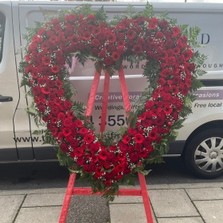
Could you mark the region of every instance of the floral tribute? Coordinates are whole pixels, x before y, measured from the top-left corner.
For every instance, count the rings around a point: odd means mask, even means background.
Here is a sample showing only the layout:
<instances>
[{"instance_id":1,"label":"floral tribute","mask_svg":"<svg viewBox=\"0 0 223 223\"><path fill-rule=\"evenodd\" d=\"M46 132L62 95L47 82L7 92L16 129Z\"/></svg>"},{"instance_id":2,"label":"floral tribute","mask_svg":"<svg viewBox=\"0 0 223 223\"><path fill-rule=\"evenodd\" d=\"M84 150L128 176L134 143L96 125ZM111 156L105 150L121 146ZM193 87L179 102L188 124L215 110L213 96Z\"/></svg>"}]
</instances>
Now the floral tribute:
<instances>
[{"instance_id":1,"label":"floral tribute","mask_svg":"<svg viewBox=\"0 0 223 223\"><path fill-rule=\"evenodd\" d=\"M175 22L167 18L159 18L153 15L152 8L148 3L143 12L126 14L126 16L108 21L103 8L97 11L92 11L90 6L83 6L67 12L63 12L57 17L38 25L35 29L31 29L27 37L28 43L24 60L21 65L24 74L23 85L27 85L30 89L30 93L34 99L33 110L29 110L37 119L43 120L47 127L46 132L46 142L56 143L59 147L58 156L62 163L68 165L69 169L89 178L95 191L101 191L105 193L113 193L118 190L119 183L131 175L139 171L143 172L145 164L159 161L162 154L166 152L167 143L176 135L176 129L180 128L184 119L191 111L190 107L193 100L192 91L196 89L199 85L196 77L201 74L202 55L195 51L197 30L183 26L177 26ZM122 67L122 62L126 60L135 63L142 61L146 61L143 75L148 79L148 88L143 91L142 96L138 102L138 109L128 115L128 125L117 140L106 137L99 137L95 132L88 118L84 115L85 107L75 99L72 88L68 79L69 74L65 64L68 64L73 55L83 64L88 60L94 61L96 71L104 70L111 76Z\"/></svg>"}]
</instances>

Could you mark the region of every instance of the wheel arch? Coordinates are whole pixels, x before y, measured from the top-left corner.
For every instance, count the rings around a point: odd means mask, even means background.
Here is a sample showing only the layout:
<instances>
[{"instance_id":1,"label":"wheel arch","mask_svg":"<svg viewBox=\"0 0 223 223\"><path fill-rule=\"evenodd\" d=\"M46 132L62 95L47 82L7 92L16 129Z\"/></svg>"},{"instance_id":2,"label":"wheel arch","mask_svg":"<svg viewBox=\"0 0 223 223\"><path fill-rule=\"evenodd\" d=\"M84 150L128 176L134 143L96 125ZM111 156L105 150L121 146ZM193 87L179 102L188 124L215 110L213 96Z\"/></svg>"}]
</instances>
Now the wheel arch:
<instances>
[{"instance_id":1,"label":"wheel arch","mask_svg":"<svg viewBox=\"0 0 223 223\"><path fill-rule=\"evenodd\" d=\"M206 129L211 128L223 128L223 120L216 120L208 122L204 124L203 124L195 129L189 136L186 141L184 146L182 155L184 158L186 148L187 148L188 143L189 143L194 136L198 134L198 132L200 132Z\"/></svg>"}]
</instances>

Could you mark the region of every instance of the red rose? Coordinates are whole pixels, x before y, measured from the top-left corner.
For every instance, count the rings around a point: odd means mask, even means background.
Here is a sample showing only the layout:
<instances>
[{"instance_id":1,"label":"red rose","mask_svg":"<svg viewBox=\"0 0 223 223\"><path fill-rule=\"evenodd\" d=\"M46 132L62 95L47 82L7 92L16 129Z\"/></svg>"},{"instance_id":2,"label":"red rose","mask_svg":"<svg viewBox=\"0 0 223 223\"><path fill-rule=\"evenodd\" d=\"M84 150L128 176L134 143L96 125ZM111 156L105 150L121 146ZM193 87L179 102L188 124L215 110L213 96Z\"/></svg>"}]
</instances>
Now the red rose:
<instances>
[{"instance_id":1,"label":"red rose","mask_svg":"<svg viewBox=\"0 0 223 223\"><path fill-rule=\"evenodd\" d=\"M57 36L52 36L49 39L50 44L54 45L56 49L56 46L55 45L57 45L59 43L60 39ZM52 47L52 46L51 47ZM51 48L52 49L52 48Z\"/></svg>"},{"instance_id":2,"label":"red rose","mask_svg":"<svg viewBox=\"0 0 223 223\"><path fill-rule=\"evenodd\" d=\"M175 27L177 26L173 27L171 31L172 31L172 35L173 37L177 37L180 36L181 31L180 31L179 27Z\"/></svg>"},{"instance_id":3,"label":"red rose","mask_svg":"<svg viewBox=\"0 0 223 223\"><path fill-rule=\"evenodd\" d=\"M69 152L69 148L67 144L66 143L62 143L60 146L60 149L64 152L66 153Z\"/></svg>"},{"instance_id":4,"label":"red rose","mask_svg":"<svg viewBox=\"0 0 223 223\"><path fill-rule=\"evenodd\" d=\"M72 105L71 101L65 100L64 102L63 100L63 105L65 110L67 110L71 109ZM61 94L63 94L62 92Z\"/></svg>"},{"instance_id":5,"label":"red rose","mask_svg":"<svg viewBox=\"0 0 223 223\"><path fill-rule=\"evenodd\" d=\"M72 118L70 117L71 118L66 118L62 120L62 123L64 127L70 128L72 125Z\"/></svg>"},{"instance_id":6,"label":"red rose","mask_svg":"<svg viewBox=\"0 0 223 223\"><path fill-rule=\"evenodd\" d=\"M91 134L86 134L84 137L84 142L87 144L89 144L93 142L94 138L95 137Z\"/></svg>"},{"instance_id":7,"label":"red rose","mask_svg":"<svg viewBox=\"0 0 223 223\"><path fill-rule=\"evenodd\" d=\"M85 31L82 35L83 40L89 40L91 37L91 33L87 31Z\"/></svg>"},{"instance_id":8,"label":"red rose","mask_svg":"<svg viewBox=\"0 0 223 223\"><path fill-rule=\"evenodd\" d=\"M131 140L131 137L128 135L124 135L122 139L122 141L124 144L128 144Z\"/></svg>"},{"instance_id":9,"label":"red rose","mask_svg":"<svg viewBox=\"0 0 223 223\"><path fill-rule=\"evenodd\" d=\"M28 49L29 52L31 52L37 49L37 43L36 42L32 42L29 46Z\"/></svg>"},{"instance_id":10,"label":"red rose","mask_svg":"<svg viewBox=\"0 0 223 223\"><path fill-rule=\"evenodd\" d=\"M70 143L71 147L75 149L77 146L78 148L79 143L77 139L75 139L71 136L68 136L68 139L67 139Z\"/></svg>"},{"instance_id":11,"label":"red rose","mask_svg":"<svg viewBox=\"0 0 223 223\"><path fill-rule=\"evenodd\" d=\"M169 26L167 21L165 20L160 20L159 22L159 26L164 30L166 30L168 27Z\"/></svg>"},{"instance_id":12,"label":"red rose","mask_svg":"<svg viewBox=\"0 0 223 223\"><path fill-rule=\"evenodd\" d=\"M51 68L52 73L57 74L60 70L59 66L55 65L54 64Z\"/></svg>"},{"instance_id":13,"label":"red rose","mask_svg":"<svg viewBox=\"0 0 223 223\"><path fill-rule=\"evenodd\" d=\"M93 39L92 42L92 46L97 47L101 44L100 43L98 39Z\"/></svg>"},{"instance_id":14,"label":"red rose","mask_svg":"<svg viewBox=\"0 0 223 223\"><path fill-rule=\"evenodd\" d=\"M142 144L144 140L144 136L141 134L139 133L134 136L134 141L138 144Z\"/></svg>"},{"instance_id":15,"label":"red rose","mask_svg":"<svg viewBox=\"0 0 223 223\"><path fill-rule=\"evenodd\" d=\"M106 57L104 60L104 63L108 66L112 64L113 62L113 61L110 57Z\"/></svg>"},{"instance_id":16,"label":"red rose","mask_svg":"<svg viewBox=\"0 0 223 223\"><path fill-rule=\"evenodd\" d=\"M41 88L39 87L34 87L33 86L32 91L35 96L41 95Z\"/></svg>"},{"instance_id":17,"label":"red rose","mask_svg":"<svg viewBox=\"0 0 223 223\"><path fill-rule=\"evenodd\" d=\"M57 117L59 120L63 120L65 118L65 114L63 112L59 112L57 116Z\"/></svg>"},{"instance_id":18,"label":"red rose","mask_svg":"<svg viewBox=\"0 0 223 223\"><path fill-rule=\"evenodd\" d=\"M158 24L158 19L154 17L149 20L148 29L156 29Z\"/></svg>"},{"instance_id":19,"label":"red rose","mask_svg":"<svg viewBox=\"0 0 223 223\"><path fill-rule=\"evenodd\" d=\"M192 59L191 58L193 54L192 50L190 49L188 50L184 52L183 51L183 55L185 59L186 60Z\"/></svg>"},{"instance_id":20,"label":"red rose","mask_svg":"<svg viewBox=\"0 0 223 223\"><path fill-rule=\"evenodd\" d=\"M94 176L96 179L100 179L102 177L103 173L101 170L101 168L97 167L99 168L96 168L94 175Z\"/></svg>"},{"instance_id":21,"label":"red rose","mask_svg":"<svg viewBox=\"0 0 223 223\"><path fill-rule=\"evenodd\" d=\"M127 34L127 38L130 40L134 39L137 34L133 29L128 29Z\"/></svg>"},{"instance_id":22,"label":"red rose","mask_svg":"<svg viewBox=\"0 0 223 223\"><path fill-rule=\"evenodd\" d=\"M150 100L148 100L145 105L145 106L146 109L150 109L154 107L155 103L154 101Z\"/></svg>"},{"instance_id":23,"label":"red rose","mask_svg":"<svg viewBox=\"0 0 223 223\"><path fill-rule=\"evenodd\" d=\"M34 35L32 39L32 42L38 43L37 44L42 42L43 40L41 36L39 35Z\"/></svg>"},{"instance_id":24,"label":"red rose","mask_svg":"<svg viewBox=\"0 0 223 223\"><path fill-rule=\"evenodd\" d=\"M100 146L99 142L95 142L97 143L92 143L89 145L89 149L92 154L96 154L98 151L100 147Z\"/></svg>"},{"instance_id":25,"label":"red rose","mask_svg":"<svg viewBox=\"0 0 223 223\"><path fill-rule=\"evenodd\" d=\"M112 58L115 62L116 61L120 58L120 54L117 52L113 52L112 54Z\"/></svg>"},{"instance_id":26,"label":"red rose","mask_svg":"<svg viewBox=\"0 0 223 223\"><path fill-rule=\"evenodd\" d=\"M100 28L101 27L96 27L94 26L92 30L92 33L95 35L99 35L101 31Z\"/></svg>"},{"instance_id":27,"label":"red rose","mask_svg":"<svg viewBox=\"0 0 223 223\"><path fill-rule=\"evenodd\" d=\"M76 15L72 14L69 14L65 15L65 21L68 22L75 22L76 18Z\"/></svg>"},{"instance_id":28,"label":"red rose","mask_svg":"<svg viewBox=\"0 0 223 223\"><path fill-rule=\"evenodd\" d=\"M83 124L81 120L78 119L74 121L74 127L78 127L79 128L83 127Z\"/></svg>"},{"instance_id":29,"label":"red rose","mask_svg":"<svg viewBox=\"0 0 223 223\"><path fill-rule=\"evenodd\" d=\"M161 32L157 32L155 36L157 37L155 38L162 39L164 36L165 35Z\"/></svg>"},{"instance_id":30,"label":"red rose","mask_svg":"<svg viewBox=\"0 0 223 223\"><path fill-rule=\"evenodd\" d=\"M110 44L115 42L116 40L116 35L115 34L111 32L107 32L106 37L107 35L107 38L110 43Z\"/></svg>"},{"instance_id":31,"label":"red rose","mask_svg":"<svg viewBox=\"0 0 223 223\"><path fill-rule=\"evenodd\" d=\"M103 160L104 162L107 158L107 152L105 150L101 150L98 155L99 159Z\"/></svg>"},{"instance_id":32,"label":"red rose","mask_svg":"<svg viewBox=\"0 0 223 223\"><path fill-rule=\"evenodd\" d=\"M91 23L93 19L94 21L96 18L94 14L89 14L87 17L87 19L91 21Z\"/></svg>"},{"instance_id":33,"label":"red rose","mask_svg":"<svg viewBox=\"0 0 223 223\"><path fill-rule=\"evenodd\" d=\"M70 136L72 132L71 131L69 128L63 128L62 131L63 135L66 137Z\"/></svg>"},{"instance_id":34,"label":"red rose","mask_svg":"<svg viewBox=\"0 0 223 223\"><path fill-rule=\"evenodd\" d=\"M137 54L141 54L143 50L142 46L143 45L137 44L133 46L133 51Z\"/></svg>"},{"instance_id":35,"label":"red rose","mask_svg":"<svg viewBox=\"0 0 223 223\"><path fill-rule=\"evenodd\" d=\"M77 132L80 133L82 135L84 135L88 133L88 129L84 127L82 128Z\"/></svg>"},{"instance_id":36,"label":"red rose","mask_svg":"<svg viewBox=\"0 0 223 223\"><path fill-rule=\"evenodd\" d=\"M77 158L83 157L84 151L85 150L81 147L78 147L74 149L73 152L72 151L70 155L73 159L75 157L79 157ZM80 158L79 163L81 160Z\"/></svg>"},{"instance_id":37,"label":"red rose","mask_svg":"<svg viewBox=\"0 0 223 223\"><path fill-rule=\"evenodd\" d=\"M137 130L133 128L129 128L128 130L128 134L133 135L135 135L137 132Z\"/></svg>"}]
</instances>

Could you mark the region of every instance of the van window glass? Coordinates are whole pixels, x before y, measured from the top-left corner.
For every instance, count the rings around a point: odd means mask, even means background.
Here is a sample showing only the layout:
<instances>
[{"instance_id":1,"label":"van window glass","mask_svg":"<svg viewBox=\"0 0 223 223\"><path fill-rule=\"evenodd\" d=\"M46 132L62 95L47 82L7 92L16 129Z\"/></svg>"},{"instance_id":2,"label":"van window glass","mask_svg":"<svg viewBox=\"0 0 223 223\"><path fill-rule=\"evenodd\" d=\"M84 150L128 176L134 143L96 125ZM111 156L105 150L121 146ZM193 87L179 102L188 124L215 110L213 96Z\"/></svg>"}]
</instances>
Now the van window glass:
<instances>
[{"instance_id":1,"label":"van window glass","mask_svg":"<svg viewBox=\"0 0 223 223\"><path fill-rule=\"evenodd\" d=\"M2 61L3 49L4 36L5 28L5 15L0 12L0 62Z\"/></svg>"}]
</instances>

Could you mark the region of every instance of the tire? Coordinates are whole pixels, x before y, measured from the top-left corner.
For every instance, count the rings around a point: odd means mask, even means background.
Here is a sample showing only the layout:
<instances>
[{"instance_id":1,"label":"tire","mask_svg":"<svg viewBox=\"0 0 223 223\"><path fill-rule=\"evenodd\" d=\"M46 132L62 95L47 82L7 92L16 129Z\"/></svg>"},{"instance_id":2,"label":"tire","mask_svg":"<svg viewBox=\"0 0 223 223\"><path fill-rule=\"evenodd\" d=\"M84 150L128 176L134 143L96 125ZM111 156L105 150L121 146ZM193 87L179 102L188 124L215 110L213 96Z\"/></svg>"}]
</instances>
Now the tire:
<instances>
[{"instance_id":1,"label":"tire","mask_svg":"<svg viewBox=\"0 0 223 223\"><path fill-rule=\"evenodd\" d=\"M201 131L192 138L190 140L186 145L184 153L184 157L185 163L189 170L194 174L199 177L204 178L209 178L209 179L218 177L223 174L223 128L212 128Z\"/></svg>"}]
</instances>

